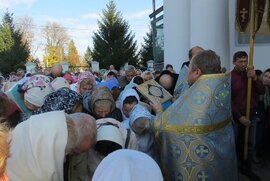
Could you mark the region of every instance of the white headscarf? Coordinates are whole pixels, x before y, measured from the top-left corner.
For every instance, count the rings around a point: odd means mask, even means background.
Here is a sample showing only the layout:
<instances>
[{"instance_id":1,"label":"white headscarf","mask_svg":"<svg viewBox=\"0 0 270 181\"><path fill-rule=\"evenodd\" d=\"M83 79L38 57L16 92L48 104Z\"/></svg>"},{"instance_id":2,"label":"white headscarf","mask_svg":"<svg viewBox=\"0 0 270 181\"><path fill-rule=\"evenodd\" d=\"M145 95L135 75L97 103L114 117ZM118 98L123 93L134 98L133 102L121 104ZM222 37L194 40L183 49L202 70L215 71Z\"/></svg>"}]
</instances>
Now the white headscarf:
<instances>
[{"instance_id":1,"label":"white headscarf","mask_svg":"<svg viewBox=\"0 0 270 181\"><path fill-rule=\"evenodd\" d=\"M63 181L63 167L68 134L67 131L67 126L66 122L65 113L61 111L56 111L32 116L27 120L21 123L14 129L12 133L12 137L10 153L11 157L8 159L7 166L7 171L9 179L13 181Z\"/></svg>"},{"instance_id":2,"label":"white headscarf","mask_svg":"<svg viewBox=\"0 0 270 181\"><path fill-rule=\"evenodd\" d=\"M123 150L117 150L105 157L99 165L94 174L92 181L163 181L163 177L160 169L156 162L152 158L145 154L141 152L133 150L121 149Z\"/></svg>"},{"instance_id":3,"label":"white headscarf","mask_svg":"<svg viewBox=\"0 0 270 181\"><path fill-rule=\"evenodd\" d=\"M129 121L128 117L125 116L123 112L123 103L125 99L129 96L135 96L139 104L140 99L138 93L133 89L128 89L126 90L125 90L121 92L119 102L120 100L120 109L123 117L123 121L122 123L126 128L130 128L129 125Z\"/></svg>"},{"instance_id":4,"label":"white headscarf","mask_svg":"<svg viewBox=\"0 0 270 181\"><path fill-rule=\"evenodd\" d=\"M150 114L150 113L147 109L147 108L139 104L135 105L130 113L130 118L129 122L131 129L134 122L135 123L138 119L139 118L144 118L148 120L149 120L149 125L147 129L146 127L144 133L140 134L141 135L137 134L136 135L138 146L138 150L143 152L147 154L153 158L155 158L154 147L154 139L153 122L154 116Z\"/></svg>"},{"instance_id":5,"label":"white headscarf","mask_svg":"<svg viewBox=\"0 0 270 181\"><path fill-rule=\"evenodd\" d=\"M120 133L124 142L124 148L137 150L138 148L137 141L135 133L131 131L129 137L128 134L129 134L127 129L118 121L112 118L104 118L96 120L97 128L98 129L102 124L109 123L115 125L119 128ZM112 135L111 138L108 140L118 143ZM126 141L128 144L126 146ZM127 142L127 139L130 140Z\"/></svg>"},{"instance_id":6,"label":"white headscarf","mask_svg":"<svg viewBox=\"0 0 270 181\"><path fill-rule=\"evenodd\" d=\"M70 88L70 86L67 80L62 77L58 77L54 79L51 83L51 85L54 91L56 91L62 88L67 87L65 88Z\"/></svg>"}]
</instances>

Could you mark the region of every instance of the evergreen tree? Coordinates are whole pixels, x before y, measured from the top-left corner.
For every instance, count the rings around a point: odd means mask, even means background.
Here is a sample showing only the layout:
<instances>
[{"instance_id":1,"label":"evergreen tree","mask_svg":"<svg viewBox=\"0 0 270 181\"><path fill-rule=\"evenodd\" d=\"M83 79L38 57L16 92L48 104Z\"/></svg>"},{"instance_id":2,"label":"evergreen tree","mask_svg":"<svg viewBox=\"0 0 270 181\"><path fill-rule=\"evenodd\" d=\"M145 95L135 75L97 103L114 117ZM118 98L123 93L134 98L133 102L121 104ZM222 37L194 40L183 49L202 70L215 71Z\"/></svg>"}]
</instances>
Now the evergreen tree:
<instances>
[{"instance_id":1,"label":"evergreen tree","mask_svg":"<svg viewBox=\"0 0 270 181\"><path fill-rule=\"evenodd\" d=\"M2 24L0 26L0 70L3 74L7 75L9 73L13 71L15 71L19 68L24 68L28 58L29 58L30 52L27 42L23 42L23 38L22 33L14 28L15 27L13 21L13 15L8 12L6 12L2 20Z\"/></svg>"},{"instance_id":2,"label":"evergreen tree","mask_svg":"<svg viewBox=\"0 0 270 181\"><path fill-rule=\"evenodd\" d=\"M72 67L77 66L77 63L79 66L80 62L80 57L76 48L75 44L73 40L71 40L68 46L68 53L67 58L66 56L68 62Z\"/></svg>"},{"instance_id":3,"label":"evergreen tree","mask_svg":"<svg viewBox=\"0 0 270 181\"><path fill-rule=\"evenodd\" d=\"M84 61L88 63L86 64L89 64L90 66L92 58L92 53L90 47L88 46L84 55Z\"/></svg>"},{"instance_id":4,"label":"evergreen tree","mask_svg":"<svg viewBox=\"0 0 270 181\"><path fill-rule=\"evenodd\" d=\"M103 10L102 15L102 20L98 22L99 29L95 34L94 32L93 41L94 47L92 53L93 60L98 61L102 68L108 67L112 63L118 70L122 66L127 62L130 64L136 65L138 61L138 58L136 42L134 39L135 35L129 32L129 26L127 22L123 19L121 13L117 12L115 3L111 0L107 6L107 9Z\"/></svg>"},{"instance_id":5,"label":"evergreen tree","mask_svg":"<svg viewBox=\"0 0 270 181\"><path fill-rule=\"evenodd\" d=\"M147 66L147 61L152 60L154 60L153 51L153 37L152 30L149 31L151 32L148 32L144 38L144 42L141 49L140 53L142 66Z\"/></svg>"}]
</instances>

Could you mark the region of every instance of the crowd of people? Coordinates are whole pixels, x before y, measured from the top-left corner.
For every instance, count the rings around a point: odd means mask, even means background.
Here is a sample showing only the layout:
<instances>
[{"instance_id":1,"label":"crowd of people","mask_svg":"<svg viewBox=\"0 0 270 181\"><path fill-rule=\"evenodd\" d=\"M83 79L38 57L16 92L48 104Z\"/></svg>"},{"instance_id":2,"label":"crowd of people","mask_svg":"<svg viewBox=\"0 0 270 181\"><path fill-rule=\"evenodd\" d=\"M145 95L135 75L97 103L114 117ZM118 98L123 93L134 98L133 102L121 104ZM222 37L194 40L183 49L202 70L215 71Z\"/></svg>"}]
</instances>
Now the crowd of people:
<instances>
[{"instance_id":1,"label":"crowd of people","mask_svg":"<svg viewBox=\"0 0 270 181\"><path fill-rule=\"evenodd\" d=\"M230 72L225 72L221 65L220 57L212 50L205 50L201 47L197 46L190 49L188 53L188 61L183 63L179 75L175 72L172 65L168 64L163 71L142 71L131 65L126 66L123 71L117 71L112 64L105 73L101 74L87 70L79 73L63 72L62 65L55 65L51 68L35 74L25 73L23 69L10 73L8 78L0 77L1 94L0 92L0 180L25 181L51 180L60 181L91 180L95 181L118 180L128 181L135 180L231 180L238 180L239 173L245 174L253 180L260 180L260 177L252 171L252 163L260 163L263 157L264 151L269 143L270 94L270 69L260 72L248 67L248 55L243 51L236 52L232 58L234 69ZM153 79L170 93L173 97L169 102L163 103L146 99L136 88L140 84ZM246 117L247 95L247 81L249 77L252 81L251 116ZM249 127L248 146L248 156L244 160L244 129Z\"/></svg>"}]
</instances>

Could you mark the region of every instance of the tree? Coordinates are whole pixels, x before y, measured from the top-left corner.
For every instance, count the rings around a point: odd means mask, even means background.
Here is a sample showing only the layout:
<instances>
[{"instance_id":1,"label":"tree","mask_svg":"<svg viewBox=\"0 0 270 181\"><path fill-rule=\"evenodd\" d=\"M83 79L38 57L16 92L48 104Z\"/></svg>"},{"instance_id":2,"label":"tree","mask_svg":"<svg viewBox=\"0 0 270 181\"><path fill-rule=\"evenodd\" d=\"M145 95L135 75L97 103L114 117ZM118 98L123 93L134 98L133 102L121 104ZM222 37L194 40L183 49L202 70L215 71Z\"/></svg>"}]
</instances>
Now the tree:
<instances>
[{"instance_id":1,"label":"tree","mask_svg":"<svg viewBox=\"0 0 270 181\"><path fill-rule=\"evenodd\" d=\"M33 48L31 48L34 38L34 33L32 27L33 29L33 19L31 17L25 16L20 18L17 21L15 28L19 31L21 32L22 36L22 40L25 44L26 41L29 46L30 51Z\"/></svg>"},{"instance_id":2,"label":"tree","mask_svg":"<svg viewBox=\"0 0 270 181\"><path fill-rule=\"evenodd\" d=\"M75 44L73 40L71 40L68 46L68 54L66 58L69 64L74 67L75 66L79 65L80 63L80 57L76 48Z\"/></svg>"},{"instance_id":3,"label":"tree","mask_svg":"<svg viewBox=\"0 0 270 181\"><path fill-rule=\"evenodd\" d=\"M15 28L22 33L23 40L24 44L26 41L29 47L30 52L30 56L28 60L28 61L32 62L38 60L35 56L36 52L37 52L41 45L41 43L32 43L35 41L36 37L36 35L33 29L34 27L33 19L31 17L27 16L22 16L24 17L21 17L16 20L16 24Z\"/></svg>"},{"instance_id":4,"label":"tree","mask_svg":"<svg viewBox=\"0 0 270 181\"><path fill-rule=\"evenodd\" d=\"M127 62L130 64L136 65L138 61L138 56L136 42L134 39L135 35L129 32L129 26L127 22L123 19L121 13L116 11L116 7L115 3L111 0L107 6L107 9L102 11L101 21L98 21L99 30L94 33L93 40L94 47L92 53L93 60L98 61L103 68L107 67L112 63L118 70L122 66Z\"/></svg>"},{"instance_id":5,"label":"tree","mask_svg":"<svg viewBox=\"0 0 270 181\"><path fill-rule=\"evenodd\" d=\"M92 53L90 47L88 46L84 55L84 61L88 63L86 64L89 64L90 66L92 59Z\"/></svg>"},{"instance_id":6,"label":"tree","mask_svg":"<svg viewBox=\"0 0 270 181\"><path fill-rule=\"evenodd\" d=\"M58 49L55 47L47 47L46 52L46 53L43 58L44 65L47 67L51 67L55 64L59 63L60 58L59 56Z\"/></svg>"},{"instance_id":7,"label":"tree","mask_svg":"<svg viewBox=\"0 0 270 181\"><path fill-rule=\"evenodd\" d=\"M21 32L18 30L16 30L13 21L13 15L8 12L6 12L3 17L1 26L0 27L0 70L3 74L7 75L9 73L13 71L15 71L19 68L24 68L27 60L29 58L30 52L29 48L28 43L23 41L23 37Z\"/></svg>"},{"instance_id":8,"label":"tree","mask_svg":"<svg viewBox=\"0 0 270 181\"><path fill-rule=\"evenodd\" d=\"M49 23L44 27L43 32L43 38L44 36L46 42L45 47L45 55L43 60L45 64L46 65L50 67L54 64L56 63L60 63L64 60L65 54L65 49L67 45L69 38L65 28L54 22L53 23Z\"/></svg>"},{"instance_id":9,"label":"tree","mask_svg":"<svg viewBox=\"0 0 270 181\"><path fill-rule=\"evenodd\" d=\"M147 61L152 60L154 60L153 51L153 36L151 28L150 30L151 31L146 33L146 37L144 37L144 44L143 42L142 47L140 53L142 66L147 66Z\"/></svg>"}]
</instances>

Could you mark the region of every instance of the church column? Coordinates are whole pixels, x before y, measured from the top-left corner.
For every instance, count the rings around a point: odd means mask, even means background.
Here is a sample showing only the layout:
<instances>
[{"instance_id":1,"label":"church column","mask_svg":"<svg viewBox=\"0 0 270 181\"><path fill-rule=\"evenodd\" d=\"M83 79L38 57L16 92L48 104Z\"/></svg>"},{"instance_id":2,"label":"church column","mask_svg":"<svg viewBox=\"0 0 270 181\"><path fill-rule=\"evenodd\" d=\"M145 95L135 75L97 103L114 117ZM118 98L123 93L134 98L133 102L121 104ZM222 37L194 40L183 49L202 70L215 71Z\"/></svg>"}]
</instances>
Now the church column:
<instances>
[{"instance_id":1,"label":"church column","mask_svg":"<svg viewBox=\"0 0 270 181\"><path fill-rule=\"evenodd\" d=\"M179 72L182 63L188 59L188 51L190 47L190 0L165 0L164 3L164 66L169 63L173 65L176 72Z\"/></svg>"},{"instance_id":2,"label":"church column","mask_svg":"<svg viewBox=\"0 0 270 181\"><path fill-rule=\"evenodd\" d=\"M197 45L201 46L206 49L211 49L215 51L221 58L222 66L226 67L228 71L231 59L230 55L229 36L229 25L228 4L228 0L191 0L191 15L190 22L191 22L190 26L191 34L190 32L191 42L190 41L191 47Z\"/></svg>"}]
</instances>

